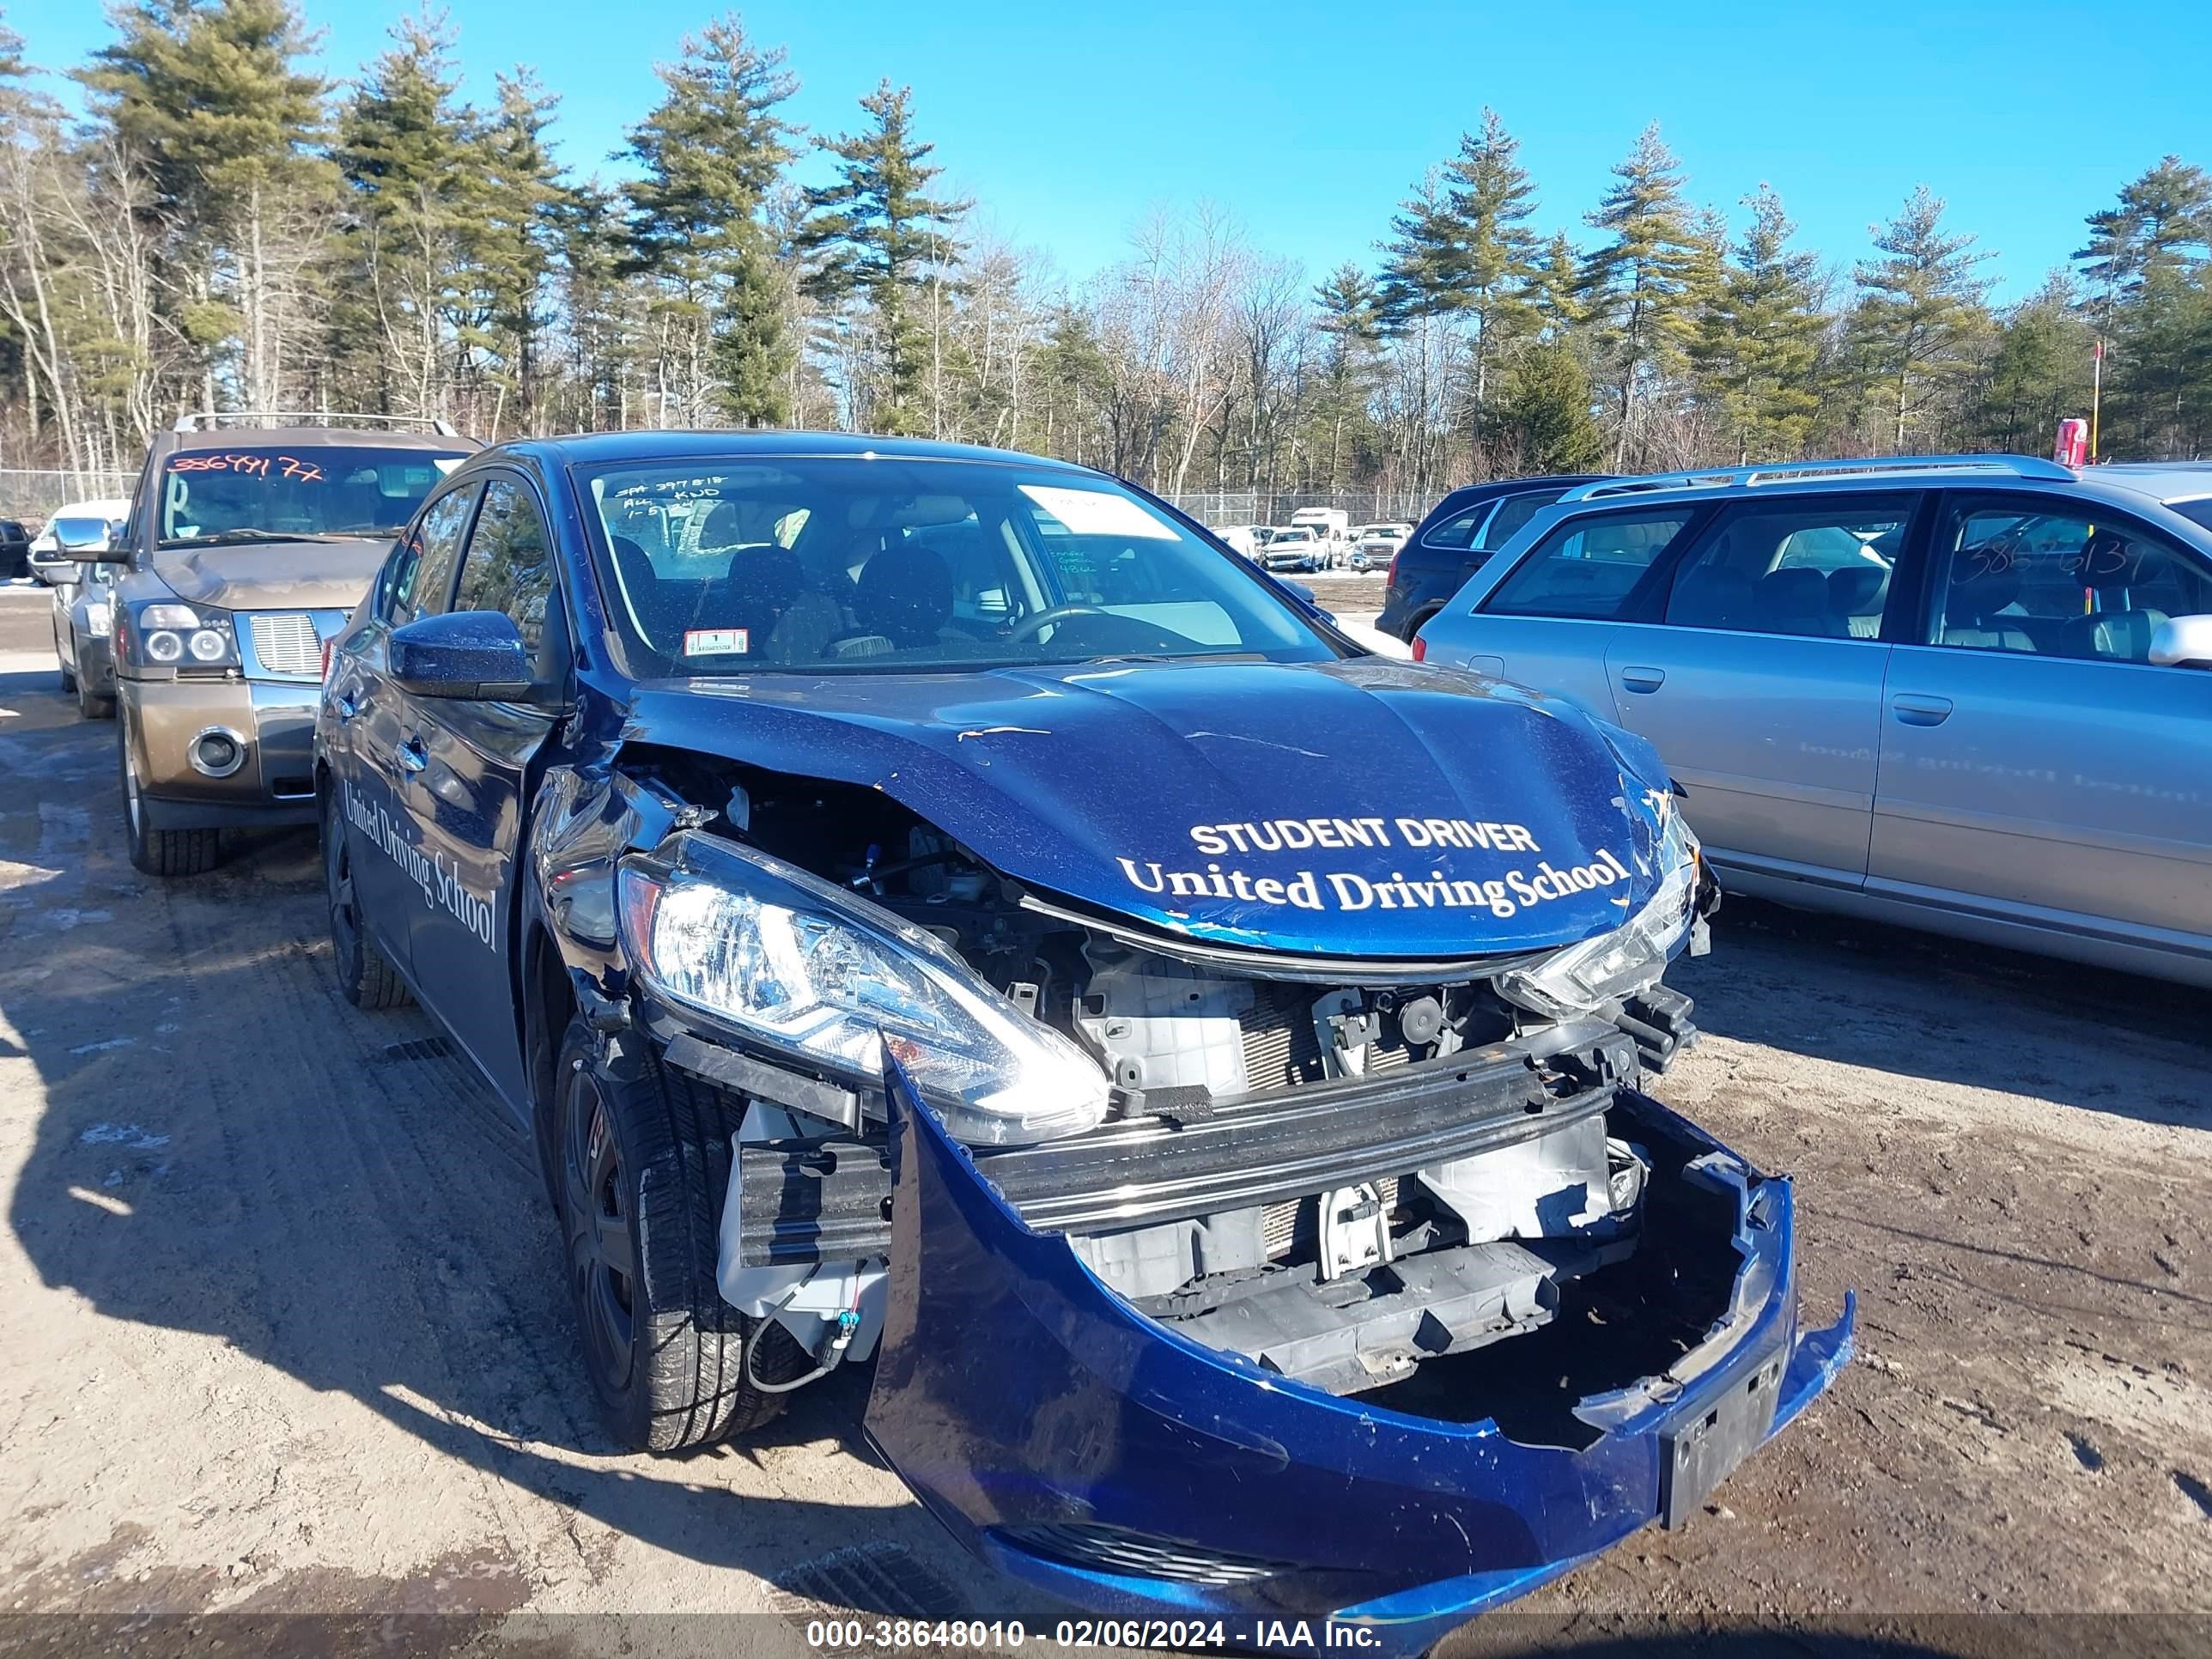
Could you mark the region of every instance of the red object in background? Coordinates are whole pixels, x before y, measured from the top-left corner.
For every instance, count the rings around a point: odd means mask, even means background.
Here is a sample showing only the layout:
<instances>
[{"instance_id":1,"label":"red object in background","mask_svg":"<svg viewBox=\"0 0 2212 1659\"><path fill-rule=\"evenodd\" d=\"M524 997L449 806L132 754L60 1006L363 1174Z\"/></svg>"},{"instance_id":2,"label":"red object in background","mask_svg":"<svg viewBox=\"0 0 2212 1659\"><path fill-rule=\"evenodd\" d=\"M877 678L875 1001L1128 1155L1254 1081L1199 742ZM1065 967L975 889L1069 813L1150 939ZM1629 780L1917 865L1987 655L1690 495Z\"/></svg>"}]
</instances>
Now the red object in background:
<instances>
[{"instance_id":1,"label":"red object in background","mask_svg":"<svg viewBox=\"0 0 2212 1659\"><path fill-rule=\"evenodd\" d=\"M2087 465L2089 424L2085 419L2066 418L2058 422L2053 452L2054 461L2064 465L2080 467Z\"/></svg>"},{"instance_id":2,"label":"red object in background","mask_svg":"<svg viewBox=\"0 0 2212 1659\"><path fill-rule=\"evenodd\" d=\"M1425 660L1425 641L1418 633L1411 643L1411 657L1413 661L1421 662Z\"/></svg>"}]
</instances>

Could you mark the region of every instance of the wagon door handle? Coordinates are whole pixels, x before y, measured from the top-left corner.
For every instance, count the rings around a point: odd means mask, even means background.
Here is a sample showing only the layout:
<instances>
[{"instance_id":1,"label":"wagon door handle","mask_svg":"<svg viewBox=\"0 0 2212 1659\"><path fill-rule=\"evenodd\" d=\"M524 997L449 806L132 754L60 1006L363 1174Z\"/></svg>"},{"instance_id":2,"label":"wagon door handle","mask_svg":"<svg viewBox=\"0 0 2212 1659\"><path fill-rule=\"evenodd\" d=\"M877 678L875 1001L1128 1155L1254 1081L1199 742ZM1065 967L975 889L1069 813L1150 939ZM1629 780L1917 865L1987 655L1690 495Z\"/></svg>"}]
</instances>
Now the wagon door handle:
<instances>
[{"instance_id":1,"label":"wagon door handle","mask_svg":"<svg viewBox=\"0 0 2212 1659\"><path fill-rule=\"evenodd\" d=\"M1620 678L1624 688L1632 692L1649 694L1660 689L1666 678L1664 671L1656 667L1639 666L1624 666L1620 672Z\"/></svg>"},{"instance_id":2,"label":"wagon door handle","mask_svg":"<svg viewBox=\"0 0 2212 1659\"><path fill-rule=\"evenodd\" d=\"M1954 705L1948 698L1916 694L1899 694L1893 698L1893 708L1898 720L1904 725L1920 726L1934 726L1942 724L1951 714Z\"/></svg>"},{"instance_id":3,"label":"wagon door handle","mask_svg":"<svg viewBox=\"0 0 2212 1659\"><path fill-rule=\"evenodd\" d=\"M402 769L410 774L422 772L428 764L427 749L419 736L410 736L399 745L397 751L398 760Z\"/></svg>"},{"instance_id":4,"label":"wagon door handle","mask_svg":"<svg viewBox=\"0 0 2212 1659\"><path fill-rule=\"evenodd\" d=\"M350 721L359 712L360 703L352 689L348 688L339 692L335 701L335 708L340 722Z\"/></svg>"}]
</instances>

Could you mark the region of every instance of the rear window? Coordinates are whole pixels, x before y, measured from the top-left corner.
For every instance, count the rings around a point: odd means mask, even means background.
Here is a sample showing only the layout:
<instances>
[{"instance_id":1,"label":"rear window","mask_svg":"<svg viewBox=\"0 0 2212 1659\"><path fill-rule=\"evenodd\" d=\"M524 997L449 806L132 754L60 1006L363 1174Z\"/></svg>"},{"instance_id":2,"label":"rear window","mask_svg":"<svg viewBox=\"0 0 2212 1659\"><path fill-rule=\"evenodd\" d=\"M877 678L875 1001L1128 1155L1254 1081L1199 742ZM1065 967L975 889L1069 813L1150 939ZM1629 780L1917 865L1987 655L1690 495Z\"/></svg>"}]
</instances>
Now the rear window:
<instances>
[{"instance_id":1,"label":"rear window","mask_svg":"<svg viewBox=\"0 0 2212 1659\"><path fill-rule=\"evenodd\" d=\"M368 446L302 445L295 448L234 447L181 451L167 458L160 483L157 535L161 548L270 541L392 537L407 524L436 483L465 459L465 453Z\"/></svg>"},{"instance_id":2,"label":"rear window","mask_svg":"<svg viewBox=\"0 0 2212 1659\"><path fill-rule=\"evenodd\" d=\"M1518 566L1482 607L1494 614L1600 619L1617 618L1647 569L1670 546L1689 522L1689 514L1679 511L1661 514L1623 514L1569 521L1553 531Z\"/></svg>"}]
</instances>

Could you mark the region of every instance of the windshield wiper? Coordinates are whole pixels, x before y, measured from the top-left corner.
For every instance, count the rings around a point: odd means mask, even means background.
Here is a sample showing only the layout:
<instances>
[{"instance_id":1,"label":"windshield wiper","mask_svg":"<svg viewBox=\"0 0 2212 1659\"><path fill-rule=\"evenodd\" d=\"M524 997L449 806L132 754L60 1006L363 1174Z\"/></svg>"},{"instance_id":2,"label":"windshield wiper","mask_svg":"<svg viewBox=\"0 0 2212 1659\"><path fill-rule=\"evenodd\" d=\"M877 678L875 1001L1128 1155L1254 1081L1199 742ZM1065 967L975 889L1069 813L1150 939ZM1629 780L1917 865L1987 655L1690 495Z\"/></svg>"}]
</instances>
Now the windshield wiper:
<instances>
[{"instance_id":1,"label":"windshield wiper","mask_svg":"<svg viewBox=\"0 0 2212 1659\"><path fill-rule=\"evenodd\" d=\"M164 549L190 546L261 542L326 542L335 538L321 533L301 532L281 532L258 528L243 527L191 537L163 538L159 544Z\"/></svg>"}]
</instances>

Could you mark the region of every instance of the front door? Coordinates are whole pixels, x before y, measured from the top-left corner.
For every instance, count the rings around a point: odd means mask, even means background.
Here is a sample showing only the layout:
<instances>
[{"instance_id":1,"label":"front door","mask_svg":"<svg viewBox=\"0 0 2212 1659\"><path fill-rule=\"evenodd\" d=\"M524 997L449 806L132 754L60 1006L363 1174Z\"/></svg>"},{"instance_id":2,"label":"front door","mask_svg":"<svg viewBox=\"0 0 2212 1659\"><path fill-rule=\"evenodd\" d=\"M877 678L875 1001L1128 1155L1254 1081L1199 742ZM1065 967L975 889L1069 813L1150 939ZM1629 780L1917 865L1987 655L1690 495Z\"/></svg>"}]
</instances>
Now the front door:
<instances>
[{"instance_id":1,"label":"front door","mask_svg":"<svg viewBox=\"0 0 2212 1659\"><path fill-rule=\"evenodd\" d=\"M528 1101L511 969L520 867L516 860L533 763L553 730L556 716L535 704L407 696L401 699L398 757L404 801L428 866L429 892L411 915L412 973L427 1002L519 1111ZM466 544L453 610L501 611L512 617L537 654L541 684L564 680L568 652L544 514L530 485L517 475L492 475Z\"/></svg>"},{"instance_id":2,"label":"front door","mask_svg":"<svg viewBox=\"0 0 2212 1659\"><path fill-rule=\"evenodd\" d=\"M1916 497L1895 495L1734 502L1713 522L1671 571L1659 621L1623 624L1607 643L1607 670L1620 721L1652 742L1686 793L1685 814L1718 864L1789 878L1856 887L1866 874L1875 786L1879 711L1888 647L1880 635Z\"/></svg>"},{"instance_id":3,"label":"front door","mask_svg":"<svg viewBox=\"0 0 2212 1659\"><path fill-rule=\"evenodd\" d=\"M2212 672L2149 663L2150 639L2168 616L2212 614L2212 561L2118 513L2050 497L1972 495L1948 502L1936 526L1937 595L1923 643L1898 646L1891 664L1883 711L1869 890L1960 906L1992 915L2212 957Z\"/></svg>"},{"instance_id":4,"label":"front door","mask_svg":"<svg viewBox=\"0 0 2212 1659\"><path fill-rule=\"evenodd\" d=\"M327 699L333 720L325 739L325 754L332 768L337 812L346 838L345 876L353 896L354 920L404 972L410 972L413 914L427 902L422 860L405 805L407 777L401 761L403 700L386 676L386 646L392 629L446 609L459 550L480 488L471 482L432 499L398 544L372 594L367 626L352 631L331 663Z\"/></svg>"}]
</instances>

